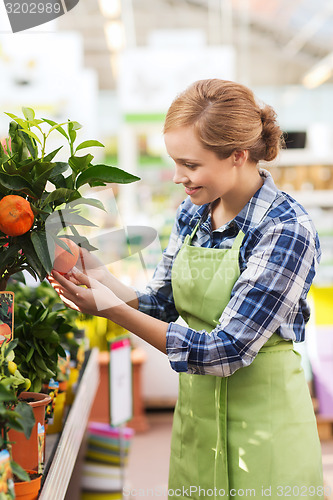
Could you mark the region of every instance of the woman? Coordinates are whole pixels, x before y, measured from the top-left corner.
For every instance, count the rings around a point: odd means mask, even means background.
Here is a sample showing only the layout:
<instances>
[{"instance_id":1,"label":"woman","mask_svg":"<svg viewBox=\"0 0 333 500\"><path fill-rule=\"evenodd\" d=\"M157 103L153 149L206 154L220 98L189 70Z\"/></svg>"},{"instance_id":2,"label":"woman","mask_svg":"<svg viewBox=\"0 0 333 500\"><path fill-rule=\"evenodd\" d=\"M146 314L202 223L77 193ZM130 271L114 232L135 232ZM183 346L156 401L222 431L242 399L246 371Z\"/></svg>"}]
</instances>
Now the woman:
<instances>
[{"instance_id":1,"label":"woman","mask_svg":"<svg viewBox=\"0 0 333 500\"><path fill-rule=\"evenodd\" d=\"M309 216L297 202L277 189L269 173L257 167L260 160L273 161L282 146L282 135L272 107L258 105L250 89L233 82L213 79L195 82L174 100L167 113L164 130L166 148L175 165L174 182L184 186L187 197L178 210L169 243L146 291L141 293L125 286L102 269L74 273L66 277L53 273L65 301L81 311L106 317L119 324L167 354L172 368L179 373L179 396L174 415L169 478L169 494L182 498L251 496L277 498L286 497L323 498L321 455L313 407L298 354L293 349L293 342L304 341L304 328L309 316L306 298L320 255L318 236ZM83 250L84 266L94 268L93 257ZM174 323L182 315L188 326Z\"/></svg>"}]
</instances>

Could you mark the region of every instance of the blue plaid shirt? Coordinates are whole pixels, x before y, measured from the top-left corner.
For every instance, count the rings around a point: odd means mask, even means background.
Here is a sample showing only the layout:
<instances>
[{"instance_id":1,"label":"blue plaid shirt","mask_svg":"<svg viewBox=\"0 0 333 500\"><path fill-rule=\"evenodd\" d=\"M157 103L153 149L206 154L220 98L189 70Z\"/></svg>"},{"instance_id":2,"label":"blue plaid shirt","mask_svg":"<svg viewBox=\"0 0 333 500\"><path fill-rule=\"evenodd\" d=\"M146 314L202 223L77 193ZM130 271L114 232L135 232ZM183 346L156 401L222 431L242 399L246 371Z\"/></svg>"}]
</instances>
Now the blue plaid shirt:
<instances>
[{"instance_id":1,"label":"blue plaid shirt","mask_svg":"<svg viewBox=\"0 0 333 500\"><path fill-rule=\"evenodd\" d=\"M263 185L234 219L216 230L212 230L209 204L199 206L192 204L188 196L179 207L168 245L145 292L136 291L139 301L139 310L169 323L166 344L168 357L172 368L179 372L228 376L252 362L260 349L275 331L283 338L299 342L304 340L305 326L310 314L306 299L321 254L318 235L311 219L303 207L287 194L277 189L271 176L266 170L261 169L260 174L264 180ZM233 288L230 300L220 317L218 325L209 333L204 330L197 331L175 322L179 315L174 304L171 281L171 271L174 261L186 235L191 233L201 218L201 222L191 245L223 249L230 248L240 229L245 235L239 253L240 276Z\"/></svg>"}]
</instances>

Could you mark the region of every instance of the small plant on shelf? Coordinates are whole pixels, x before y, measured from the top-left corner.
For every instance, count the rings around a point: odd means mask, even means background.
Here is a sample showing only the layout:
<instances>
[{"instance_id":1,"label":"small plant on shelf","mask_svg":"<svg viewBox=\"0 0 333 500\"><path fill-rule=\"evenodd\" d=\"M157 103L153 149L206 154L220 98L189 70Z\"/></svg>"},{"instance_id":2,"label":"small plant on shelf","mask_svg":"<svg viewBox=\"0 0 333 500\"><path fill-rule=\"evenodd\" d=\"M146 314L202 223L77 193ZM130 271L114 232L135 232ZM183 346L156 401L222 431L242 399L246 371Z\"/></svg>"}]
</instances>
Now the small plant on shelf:
<instances>
[{"instance_id":1,"label":"small plant on shelf","mask_svg":"<svg viewBox=\"0 0 333 500\"><path fill-rule=\"evenodd\" d=\"M0 450L8 450L11 458L11 452L12 444L9 438L8 434L11 429L24 433L27 439L29 438L35 421L32 409L26 402L18 400L20 393L26 390L30 387L30 380L22 376L14 361L14 350L19 340L15 340L8 343L3 342L0 348ZM11 459L10 463L13 473L21 480L28 481L29 477L22 467Z\"/></svg>"},{"instance_id":2,"label":"small plant on shelf","mask_svg":"<svg viewBox=\"0 0 333 500\"><path fill-rule=\"evenodd\" d=\"M72 354L76 354L75 347L79 345L75 338L82 334L82 330L75 324L79 313L66 307L60 299L54 289L44 282L35 287L29 288L14 280L9 283L7 289L15 293L14 337L19 341L15 351L15 356L14 360L23 375L31 380L30 391L35 392L40 392L43 383L47 382L52 378L56 379L59 372L58 357L67 357L64 348L72 347Z\"/></svg>"}]
</instances>

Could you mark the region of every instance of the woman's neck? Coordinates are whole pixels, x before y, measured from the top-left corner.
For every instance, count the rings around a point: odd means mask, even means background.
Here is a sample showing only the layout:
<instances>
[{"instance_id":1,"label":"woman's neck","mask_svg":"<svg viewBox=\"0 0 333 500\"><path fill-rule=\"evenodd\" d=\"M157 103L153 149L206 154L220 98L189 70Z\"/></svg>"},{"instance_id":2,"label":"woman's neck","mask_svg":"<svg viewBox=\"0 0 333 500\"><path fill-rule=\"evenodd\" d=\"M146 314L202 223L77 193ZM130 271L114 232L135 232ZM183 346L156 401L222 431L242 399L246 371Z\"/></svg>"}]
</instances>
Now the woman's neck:
<instances>
[{"instance_id":1,"label":"woman's neck","mask_svg":"<svg viewBox=\"0 0 333 500\"><path fill-rule=\"evenodd\" d=\"M213 229L217 229L231 220L237 215L253 196L262 186L264 182L256 166L255 170L251 170L251 175L247 172L243 178L239 178L237 185L232 191L222 198L219 198L211 204L211 216Z\"/></svg>"}]
</instances>

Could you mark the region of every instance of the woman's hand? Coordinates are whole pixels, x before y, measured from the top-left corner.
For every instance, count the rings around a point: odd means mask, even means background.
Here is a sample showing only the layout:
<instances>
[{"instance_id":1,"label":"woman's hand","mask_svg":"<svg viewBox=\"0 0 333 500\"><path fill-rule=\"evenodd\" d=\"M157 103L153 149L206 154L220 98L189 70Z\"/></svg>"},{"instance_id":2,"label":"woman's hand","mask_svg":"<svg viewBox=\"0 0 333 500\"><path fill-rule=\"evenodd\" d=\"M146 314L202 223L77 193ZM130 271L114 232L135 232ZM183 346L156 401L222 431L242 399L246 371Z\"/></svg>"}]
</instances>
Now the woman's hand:
<instances>
[{"instance_id":1,"label":"woman's hand","mask_svg":"<svg viewBox=\"0 0 333 500\"><path fill-rule=\"evenodd\" d=\"M108 277L111 273L103 263L93 254L84 248L80 247L80 252L78 260L76 264L76 268L89 277L94 279L107 286L108 281Z\"/></svg>"},{"instance_id":2,"label":"woman's hand","mask_svg":"<svg viewBox=\"0 0 333 500\"><path fill-rule=\"evenodd\" d=\"M74 268L71 272L66 275L62 275L54 270L48 278L51 284L65 304L71 308L86 314L111 318L112 313L111 309L116 306L122 305L125 303L120 299L107 287L95 279L82 273L82 272Z\"/></svg>"}]
</instances>

